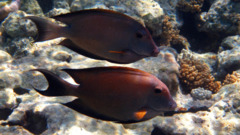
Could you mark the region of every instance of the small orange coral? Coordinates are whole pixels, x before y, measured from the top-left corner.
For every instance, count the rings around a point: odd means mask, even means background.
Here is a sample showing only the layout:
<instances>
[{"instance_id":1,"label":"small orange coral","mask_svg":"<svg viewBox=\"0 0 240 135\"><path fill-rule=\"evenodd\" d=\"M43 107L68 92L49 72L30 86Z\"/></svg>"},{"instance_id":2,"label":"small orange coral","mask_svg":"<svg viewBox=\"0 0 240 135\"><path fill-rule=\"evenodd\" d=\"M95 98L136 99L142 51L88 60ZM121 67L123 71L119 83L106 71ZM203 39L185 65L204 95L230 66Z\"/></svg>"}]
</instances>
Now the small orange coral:
<instances>
[{"instance_id":1,"label":"small orange coral","mask_svg":"<svg viewBox=\"0 0 240 135\"><path fill-rule=\"evenodd\" d=\"M202 87L211 91L214 93L215 93L219 90L221 86L221 82L219 81L215 81L215 79L211 74L210 69L207 64L199 60L195 59L192 57L188 58L184 58L180 59L180 78L181 80L190 90L195 88Z\"/></svg>"},{"instance_id":2,"label":"small orange coral","mask_svg":"<svg viewBox=\"0 0 240 135\"><path fill-rule=\"evenodd\" d=\"M205 0L190 0L190 2L188 2L185 0L180 0L177 4L178 9L184 12L198 13L201 12L201 9L203 5L204 1Z\"/></svg>"},{"instance_id":3,"label":"small orange coral","mask_svg":"<svg viewBox=\"0 0 240 135\"><path fill-rule=\"evenodd\" d=\"M223 85L232 84L230 83L240 82L240 74L234 71L232 74L227 74L224 81L223 80Z\"/></svg>"}]
</instances>

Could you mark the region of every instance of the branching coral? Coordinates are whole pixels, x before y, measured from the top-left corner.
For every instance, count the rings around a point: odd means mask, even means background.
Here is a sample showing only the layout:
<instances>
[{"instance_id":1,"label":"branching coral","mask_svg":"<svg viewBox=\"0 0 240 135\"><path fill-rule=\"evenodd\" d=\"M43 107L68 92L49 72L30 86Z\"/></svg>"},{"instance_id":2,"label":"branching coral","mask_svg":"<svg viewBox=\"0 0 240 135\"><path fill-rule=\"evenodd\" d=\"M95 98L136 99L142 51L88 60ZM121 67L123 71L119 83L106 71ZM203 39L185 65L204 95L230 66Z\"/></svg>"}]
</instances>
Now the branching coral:
<instances>
[{"instance_id":1,"label":"branching coral","mask_svg":"<svg viewBox=\"0 0 240 135\"><path fill-rule=\"evenodd\" d=\"M180 31L175 27L173 27L173 25L171 21L170 22L171 18L168 16L164 16L162 23L162 32L160 36L161 37L160 44L164 46L170 46L170 44L181 44L186 48L190 47L189 46L188 42L186 38L180 35L179 34Z\"/></svg>"},{"instance_id":2,"label":"branching coral","mask_svg":"<svg viewBox=\"0 0 240 135\"><path fill-rule=\"evenodd\" d=\"M188 2L185 0L180 0L177 5L178 9L181 11L186 12L197 13L201 12L201 9L203 5L204 1L205 0L191 0Z\"/></svg>"},{"instance_id":3,"label":"branching coral","mask_svg":"<svg viewBox=\"0 0 240 135\"><path fill-rule=\"evenodd\" d=\"M210 69L207 64L199 60L198 60L192 56L188 57L184 57L180 59L180 78L183 83L191 90L195 88L201 87L205 89L207 89L215 93L219 90L221 86L221 82L219 81L215 81L215 79L211 74Z\"/></svg>"},{"instance_id":4,"label":"branching coral","mask_svg":"<svg viewBox=\"0 0 240 135\"><path fill-rule=\"evenodd\" d=\"M224 82L223 80L223 85L232 84L230 83L240 82L240 74L234 71L232 74L230 74L226 75Z\"/></svg>"}]
</instances>

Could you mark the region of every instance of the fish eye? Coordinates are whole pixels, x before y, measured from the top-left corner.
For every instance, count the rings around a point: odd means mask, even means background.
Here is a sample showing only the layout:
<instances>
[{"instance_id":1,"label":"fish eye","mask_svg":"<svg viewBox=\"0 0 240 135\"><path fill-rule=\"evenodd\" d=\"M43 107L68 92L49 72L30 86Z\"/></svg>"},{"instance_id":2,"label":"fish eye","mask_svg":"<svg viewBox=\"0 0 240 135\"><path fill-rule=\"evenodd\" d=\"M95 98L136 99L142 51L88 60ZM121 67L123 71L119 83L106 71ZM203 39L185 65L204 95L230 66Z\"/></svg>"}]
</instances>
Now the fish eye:
<instances>
[{"instance_id":1,"label":"fish eye","mask_svg":"<svg viewBox=\"0 0 240 135\"><path fill-rule=\"evenodd\" d=\"M142 38L143 36L143 34L139 32L137 32L136 35L137 38Z\"/></svg>"},{"instance_id":2,"label":"fish eye","mask_svg":"<svg viewBox=\"0 0 240 135\"><path fill-rule=\"evenodd\" d=\"M136 32L136 37L141 39L142 38L143 38L146 33L144 32L146 31L140 30Z\"/></svg>"},{"instance_id":3,"label":"fish eye","mask_svg":"<svg viewBox=\"0 0 240 135\"><path fill-rule=\"evenodd\" d=\"M155 94L156 92L157 94L162 92L162 89L155 88L157 89L154 90Z\"/></svg>"}]
</instances>

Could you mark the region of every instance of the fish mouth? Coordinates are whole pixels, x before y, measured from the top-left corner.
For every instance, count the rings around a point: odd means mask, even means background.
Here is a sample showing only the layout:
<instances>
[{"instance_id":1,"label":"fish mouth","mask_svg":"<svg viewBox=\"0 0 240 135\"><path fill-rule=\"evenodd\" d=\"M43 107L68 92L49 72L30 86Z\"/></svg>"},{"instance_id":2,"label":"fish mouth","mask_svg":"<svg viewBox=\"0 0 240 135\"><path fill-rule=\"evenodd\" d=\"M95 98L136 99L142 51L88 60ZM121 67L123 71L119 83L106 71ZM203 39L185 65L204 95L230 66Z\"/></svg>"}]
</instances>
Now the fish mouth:
<instances>
[{"instance_id":1,"label":"fish mouth","mask_svg":"<svg viewBox=\"0 0 240 135\"><path fill-rule=\"evenodd\" d=\"M160 51L160 48L156 48L156 50L155 48L151 54L151 56L157 57Z\"/></svg>"},{"instance_id":2,"label":"fish mouth","mask_svg":"<svg viewBox=\"0 0 240 135\"><path fill-rule=\"evenodd\" d=\"M177 105L175 101L173 102L171 102L170 105L169 109L172 110L176 110L174 109L178 106Z\"/></svg>"},{"instance_id":3,"label":"fish mouth","mask_svg":"<svg viewBox=\"0 0 240 135\"><path fill-rule=\"evenodd\" d=\"M141 54L133 50L130 51L137 55L144 58L147 57L152 57L150 56L157 57L158 56L160 49L159 48L155 49L149 54Z\"/></svg>"},{"instance_id":4,"label":"fish mouth","mask_svg":"<svg viewBox=\"0 0 240 135\"><path fill-rule=\"evenodd\" d=\"M151 109L157 112L163 112L170 111L174 111L177 106L176 102L170 102L168 106L168 107L161 108L157 108L152 106L150 106Z\"/></svg>"}]
</instances>

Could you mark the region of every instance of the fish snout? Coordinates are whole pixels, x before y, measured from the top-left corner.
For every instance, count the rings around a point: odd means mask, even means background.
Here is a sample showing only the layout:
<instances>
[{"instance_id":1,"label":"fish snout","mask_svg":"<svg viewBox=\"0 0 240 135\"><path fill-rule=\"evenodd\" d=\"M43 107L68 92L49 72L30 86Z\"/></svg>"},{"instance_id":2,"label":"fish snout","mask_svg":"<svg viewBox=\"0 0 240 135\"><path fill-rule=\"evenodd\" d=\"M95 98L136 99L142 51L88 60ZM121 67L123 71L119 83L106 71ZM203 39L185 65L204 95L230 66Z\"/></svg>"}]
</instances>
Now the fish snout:
<instances>
[{"instance_id":1,"label":"fish snout","mask_svg":"<svg viewBox=\"0 0 240 135\"><path fill-rule=\"evenodd\" d=\"M171 101L170 103L169 101L169 108L170 110L174 110L177 106L177 105L175 101Z\"/></svg>"},{"instance_id":2,"label":"fish snout","mask_svg":"<svg viewBox=\"0 0 240 135\"><path fill-rule=\"evenodd\" d=\"M157 46L155 49L154 47L153 53L152 51L151 56L157 57L159 53L160 50Z\"/></svg>"}]
</instances>

